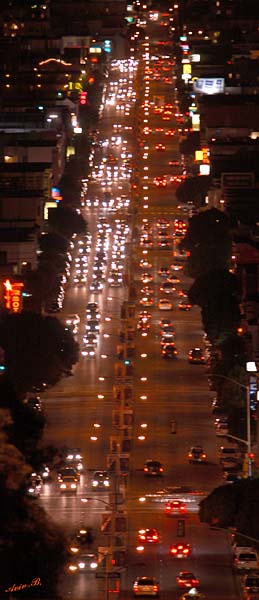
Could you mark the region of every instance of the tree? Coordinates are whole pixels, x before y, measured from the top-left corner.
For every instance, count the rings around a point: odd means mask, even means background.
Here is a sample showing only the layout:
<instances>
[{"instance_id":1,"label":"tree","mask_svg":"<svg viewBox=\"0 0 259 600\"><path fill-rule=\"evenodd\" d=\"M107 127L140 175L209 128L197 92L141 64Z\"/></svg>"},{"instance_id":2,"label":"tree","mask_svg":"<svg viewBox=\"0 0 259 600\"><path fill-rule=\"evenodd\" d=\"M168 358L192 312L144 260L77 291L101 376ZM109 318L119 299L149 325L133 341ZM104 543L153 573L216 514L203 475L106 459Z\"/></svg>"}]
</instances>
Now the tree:
<instances>
[{"instance_id":1,"label":"tree","mask_svg":"<svg viewBox=\"0 0 259 600\"><path fill-rule=\"evenodd\" d=\"M76 209L71 208L73 207L59 205L58 208L54 209L51 213L49 219L49 225L53 230L66 238L70 239L74 233L79 234L85 234L87 227L86 222L80 213L78 213Z\"/></svg>"},{"instance_id":2,"label":"tree","mask_svg":"<svg viewBox=\"0 0 259 600\"><path fill-rule=\"evenodd\" d=\"M204 206L205 202L205 198L208 192L211 182L210 176L201 175L201 176L190 177L186 179L180 184L176 190L175 194L178 201L184 203L191 201L198 207Z\"/></svg>"},{"instance_id":3,"label":"tree","mask_svg":"<svg viewBox=\"0 0 259 600\"><path fill-rule=\"evenodd\" d=\"M215 489L204 499L200 503L199 517L201 522L210 524L225 528L236 528L238 532L244 535L250 536L259 540L258 506L259 498L259 479L243 479L231 485L224 485Z\"/></svg>"},{"instance_id":4,"label":"tree","mask_svg":"<svg viewBox=\"0 0 259 600\"><path fill-rule=\"evenodd\" d=\"M200 133L198 132L191 132L187 135L186 139L182 140L179 145L179 149L181 154L188 155L194 154L195 150L199 149L200 145Z\"/></svg>"},{"instance_id":5,"label":"tree","mask_svg":"<svg viewBox=\"0 0 259 600\"><path fill-rule=\"evenodd\" d=\"M22 393L40 385L44 382L50 385L55 383L65 374L70 371L78 359L78 345L71 334L58 319L31 312L23 312L19 314L4 314L0 321L0 346L4 349L7 374L17 390Z\"/></svg>"},{"instance_id":6,"label":"tree","mask_svg":"<svg viewBox=\"0 0 259 600\"><path fill-rule=\"evenodd\" d=\"M213 270L198 278L191 287L188 293L191 303L201 306L201 312L204 329L211 343L218 344L222 342L226 337L234 335L240 323L241 318L236 288L236 279L234 275L225 270Z\"/></svg>"},{"instance_id":7,"label":"tree","mask_svg":"<svg viewBox=\"0 0 259 600\"><path fill-rule=\"evenodd\" d=\"M61 529L54 525L45 511L35 500L28 498L24 495L24 481L31 469L25 462L22 454L1 435L0 440L0 489L1 503L0 524L1 538L0 551L1 571L0 596L5 598L14 597L15 593L7 592L16 584L25 584L25 590L19 590L19 596L39 598L46 597L56 598L58 573L67 560L66 541Z\"/></svg>"},{"instance_id":8,"label":"tree","mask_svg":"<svg viewBox=\"0 0 259 600\"><path fill-rule=\"evenodd\" d=\"M69 242L62 236L55 232L50 232L40 236L39 241L39 247L42 252L48 254L55 254L57 253L62 255L66 254L69 248Z\"/></svg>"},{"instance_id":9,"label":"tree","mask_svg":"<svg viewBox=\"0 0 259 600\"><path fill-rule=\"evenodd\" d=\"M208 271L224 269L228 268L232 250L232 239L229 219L225 213L213 208L192 217L189 222L189 226L185 237L179 246L190 254L188 261L188 269L191 277L196 278Z\"/></svg>"}]
</instances>

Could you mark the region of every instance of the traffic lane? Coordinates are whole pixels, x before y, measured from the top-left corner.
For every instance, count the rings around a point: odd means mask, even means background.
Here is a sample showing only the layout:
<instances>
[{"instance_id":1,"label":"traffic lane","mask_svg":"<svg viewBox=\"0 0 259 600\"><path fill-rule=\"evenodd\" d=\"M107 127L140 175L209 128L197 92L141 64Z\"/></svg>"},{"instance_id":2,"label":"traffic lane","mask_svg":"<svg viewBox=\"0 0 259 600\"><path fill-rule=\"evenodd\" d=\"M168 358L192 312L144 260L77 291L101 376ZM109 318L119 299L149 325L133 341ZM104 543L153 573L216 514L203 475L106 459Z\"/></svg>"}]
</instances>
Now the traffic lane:
<instances>
[{"instance_id":1,"label":"traffic lane","mask_svg":"<svg viewBox=\"0 0 259 600\"><path fill-rule=\"evenodd\" d=\"M178 524L179 516L169 518L165 516L164 507L164 502L157 503L151 510L146 508L141 511L129 513L130 521L130 540L129 549L130 577L125 574L123 585L123 590L130 592L134 578L141 575L154 575L159 581L161 589L161 597L165 599L172 598L178 599L181 594L176 582L176 577L181 570L191 570L201 580L201 591L214 600L232 598L236 598L236 579L231 570L232 562L228 538L224 532L216 532L209 529L206 525L200 524L196 513L189 513L184 519L184 536L178 535L179 528ZM145 543L143 551L137 551L138 541L138 529L156 527L161 535L160 543L152 545ZM191 555L188 559L172 558L169 554L170 545L179 542L188 542L191 547ZM126 593L125 597L131 597Z\"/></svg>"},{"instance_id":2,"label":"traffic lane","mask_svg":"<svg viewBox=\"0 0 259 600\"><path fill-rule=\"evenodd\" d=\"M48 427L45 428L43 442L47 445L49 444L59 448L63 446L70 447L81 447L87 469L106 468L106 453L108 450L108 435L112 433L111 414L113 402L112 384L108 389L105 387L94 388L92 391L88 389L84 392L79 385L80 392L73 389L70 396L65 390L63 397L54 396L43 401L46 408Z\"/></svg>"}]
</instances>

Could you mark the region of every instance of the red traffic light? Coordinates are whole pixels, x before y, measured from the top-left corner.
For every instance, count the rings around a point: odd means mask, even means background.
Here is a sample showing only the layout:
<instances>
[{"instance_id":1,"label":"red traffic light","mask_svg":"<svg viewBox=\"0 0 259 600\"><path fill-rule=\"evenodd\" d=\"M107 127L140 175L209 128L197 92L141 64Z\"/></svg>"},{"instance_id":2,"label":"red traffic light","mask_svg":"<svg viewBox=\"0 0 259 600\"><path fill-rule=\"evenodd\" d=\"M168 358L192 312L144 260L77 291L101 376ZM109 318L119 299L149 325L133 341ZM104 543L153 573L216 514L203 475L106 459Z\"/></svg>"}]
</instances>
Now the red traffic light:
<instances>
[{"instance_id":1,"label":"red traffic light","mask_svg":"<svg viewBox=\"0 0 259 600\"><path fill-rule=\"evenodd\" d=\"M86 105L87 103L87 97L88 93L85 91L86 92L81 92L80 95L80 105Z\"/></svg>"}]
</instances>

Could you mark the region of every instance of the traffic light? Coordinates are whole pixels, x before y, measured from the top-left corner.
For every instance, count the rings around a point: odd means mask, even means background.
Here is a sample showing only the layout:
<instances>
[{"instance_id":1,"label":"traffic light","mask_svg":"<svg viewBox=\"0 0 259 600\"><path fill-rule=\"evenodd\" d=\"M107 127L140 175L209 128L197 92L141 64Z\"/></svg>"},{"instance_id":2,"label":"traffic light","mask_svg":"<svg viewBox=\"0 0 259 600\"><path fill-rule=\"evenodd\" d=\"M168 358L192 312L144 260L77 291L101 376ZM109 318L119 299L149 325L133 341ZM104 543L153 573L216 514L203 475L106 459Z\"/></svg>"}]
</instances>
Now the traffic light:
<instances>
[{"instance_id":1,"label":"traffic light","mask_svg":"<svg viewBox=\"0 0 259 600\"><path fill-rule=\"evenodd\" d=\"M88 92L86 91L84 91L80 93L80 105L86 105L87 103L87 98Z\"/></svg>"}]
</instances>

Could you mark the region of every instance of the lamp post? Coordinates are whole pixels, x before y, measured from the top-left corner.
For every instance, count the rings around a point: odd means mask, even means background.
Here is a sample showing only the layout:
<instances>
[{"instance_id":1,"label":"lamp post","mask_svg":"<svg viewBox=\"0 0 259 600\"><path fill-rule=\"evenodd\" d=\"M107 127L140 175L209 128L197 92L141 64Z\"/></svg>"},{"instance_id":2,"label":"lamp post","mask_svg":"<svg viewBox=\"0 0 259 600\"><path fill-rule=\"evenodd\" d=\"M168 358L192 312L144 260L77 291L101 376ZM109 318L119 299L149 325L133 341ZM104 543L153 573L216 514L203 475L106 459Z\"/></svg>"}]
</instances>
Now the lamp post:
<instances>
[{"instance_id":1,"label":"lamp post","mask_svg":"<svg viewBox=\"0 0 259 600\"><path fill-rule=\"evenodd\" d=\"M246 440L232 435L227 435L227 437L234 439L243 443L247 446L248 470L248 477L252 477L252 471L251 448L251 425L250 402L250 388L249 383L246 385L239 382L227 376L216 374L212 376L227 380L233 383L246 390L246 416L247 436ZM246 362L246 373L253 373L257 372L257 368L254 361Z\"/></svg>"}]
</instances>

